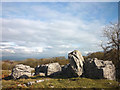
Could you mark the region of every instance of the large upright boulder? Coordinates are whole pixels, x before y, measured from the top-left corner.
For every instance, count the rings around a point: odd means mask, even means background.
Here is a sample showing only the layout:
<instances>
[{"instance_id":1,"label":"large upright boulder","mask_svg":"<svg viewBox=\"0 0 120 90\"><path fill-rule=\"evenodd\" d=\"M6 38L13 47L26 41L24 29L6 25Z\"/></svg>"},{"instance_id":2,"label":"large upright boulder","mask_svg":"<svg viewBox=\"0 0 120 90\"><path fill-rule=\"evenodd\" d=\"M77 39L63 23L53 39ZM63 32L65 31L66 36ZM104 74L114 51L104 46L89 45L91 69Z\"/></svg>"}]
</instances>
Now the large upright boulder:
<instances>
[{"instance_id":1,"label":"large upright boulder","mask_svg":"<svg viewBox=\"0 0 120 90\"><path fill-rule=\"evenodd\" d=\"M68 56L69 61L70 59L70 65L72 69L77 76L81 76L83 73L83 69L84 59L81 53L79 52L81 51L75 50L74 51L69 53Z\"/></svg>"},{"instance_id":2,"label":"large upright boulder","mask_svg":"<svg viewBox=\"0 0 120 90\"><path fill-rule=\"evenodd\" d=\"M85 64L84 65L84 71L85 69L84 73L85 77L89 78L98 79L104 79L105 78L111 80L115 80L115 67L113 63L111 62L113 61L107 61L99 60L96 58L92 59L90 59L86 60Z\"/></svg>"},{"instance_id":3,"label":"large upright boulder","mask_svg":"<svg viewBox=\"0 0 120 90\"><path fill-rule=\"evenodd\" d=\"M31 71L34 69L29 66L21 64L19 64L15 66L12 70L12 72L11 77L12 75L13 79L26 78L30 77L31 75Z\"/></svg>"}]
</instances>

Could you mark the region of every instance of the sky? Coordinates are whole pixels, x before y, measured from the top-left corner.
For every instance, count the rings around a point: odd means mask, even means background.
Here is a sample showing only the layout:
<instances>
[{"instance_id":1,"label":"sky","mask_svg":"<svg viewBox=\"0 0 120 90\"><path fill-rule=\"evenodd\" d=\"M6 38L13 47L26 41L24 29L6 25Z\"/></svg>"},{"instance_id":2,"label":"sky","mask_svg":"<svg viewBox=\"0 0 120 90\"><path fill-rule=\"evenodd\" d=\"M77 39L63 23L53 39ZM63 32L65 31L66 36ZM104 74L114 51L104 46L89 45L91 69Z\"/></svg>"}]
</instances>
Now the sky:
<instances>
[{"instance_id":1,"label":"sky","mask_svg":"<svg viewBox=\"0 0 120 90\"><path fill-rule=\"evenodd\" d=\"M22 60L28 58L39 58L37 59L44 58L62 56L63 56L67 57L69 52L73 51L74 50L78 50L83 54L81 55L86 55L89 53L93 52L102 51L102 48L99 46L101 42L101 40L106 40L106 39L102 37L102 32L103 28L111 22L117 22L118 16L118 7L117 2L33 2L3 2L2 5L2 16L1 14L0 19L2 26L2 41L0 44L0 51L2 51L2 55L0 57L2 57L2 60Z\"/></svg>"}]
</instances>

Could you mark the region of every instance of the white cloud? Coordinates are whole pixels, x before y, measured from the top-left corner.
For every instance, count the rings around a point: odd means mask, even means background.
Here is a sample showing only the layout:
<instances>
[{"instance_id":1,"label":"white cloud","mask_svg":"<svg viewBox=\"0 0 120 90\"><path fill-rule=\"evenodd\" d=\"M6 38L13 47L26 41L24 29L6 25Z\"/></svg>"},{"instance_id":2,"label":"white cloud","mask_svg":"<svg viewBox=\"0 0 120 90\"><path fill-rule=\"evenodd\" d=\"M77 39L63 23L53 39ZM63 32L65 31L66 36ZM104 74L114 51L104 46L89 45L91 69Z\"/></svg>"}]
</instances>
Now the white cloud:
<instances>
[{"instance_id":1,"label":"white cloud","mask_svg":"<svg viewBox=\"0 0 120 90\"><path fill-rule=\"evenodd\" d=\"M9 49L8 51L10 54L9 50L13 50L15 53L17 57L17 55L28 56L32 56L41 57L42 55L47 57L52 56L63 55L63 56L69 52L70 51L72 51L76 49L81 51L83 53L81 54L86 54L90 52L96 51L100 51L101 49L98 44L100 43L101 39L101 31L105 24L105 22L104 18L96 18L99 13L97 12L102 11L106 12L102 9L106 6L104 4L101 8L101 4L95 3L90 4L88 3L70 3L59 4L53 3L51 7L49 4L43 4L43 6L40 2L37 6L37 4L32 4L25 5L27 4L20 4L21 8L14 5L13 6L9 5L6 7L4 7L4 11L3 12L4 14L7 18L0 19L1 20L3 21L3 33L2 31L3 36L3 40L2 40L4 44L1 48L5 51L5 49ZM4 55L8 55L8 53L4 53ZM32 5L29 8L28 5ZM10 13L12 12L13 14ZM86 20L89 19L91 20Z\"/></svg>"},{"instance_id":2,"label":"white cloud","mask_svg":"<svg viewBox=\"0 0 120 90\"><path fill-rule=\"evenodd\" d=\"M58 47L65 48L70 48L70 45L61 45Z\"/></svg>"},{"instance_id":3,"label":"white cloud","mask_svg":"<svg viewBox=\"0 0 120 90\"><path fill-rule=\"evenodd\" d=\"M3 49L2 51L10 53L15 53L15 51L10 49Z\"/></svg>"},{"instance_id":4,"label":"white cloud","mask_svg":"<svg viewBox=\"0 0 120 90\"><path fill-rule=\"evenodd\" d=\"M93 53L93 51L84 51L85 54Z\"/></svg>"},{"instance_id":5,"label":"white cloud","mask_svg":"<svg viewBox=\"0 0 120 90\"><path fill-rule=\"evenodd\" d=\"M65 54L67 52L65 51L59 51L59 54Z\"/></svg>"},{"instance_id":6,"label":"white cloud","mask_svg":"<svg viewBox=\"0 0 120 90\"><path fill-rule=\"evenodd\" d=\"M29 53L39 53L43 52L43 48L41 47L32 47L20 46L14 43L13 45L13 42L2 42L1 45L0 50L4 53L26 53L24 54Z\"/></svg>"},{"instance_id":7,"label":"white cloud","mask_svg":"<svg viewBox=\"0 0 120 90\"><path fill-rule=\"evenodd\" d=\"M9 44L13 45L13 47L11 47L15 49L15 52L17 52L17 50L25 53L40 52L44 53L44 50L50 51L48 50L50 49L57 52L61 51L60 53L61 55L65 49L66 52L67 51L75 49L79 49L86 48L86 50L89 44L89 48L90 47L94 46L91 50L99 50L95 46L100 40L99 39L99 33L95 30L99 30L103 26L100 22L96 21L91 22L86 25L86 23L84 21L75 19L75 20L72 19L68 21L54 20L52 22L53 24L46 22L30 20L20 19L3 19L3 41L11 41L16 43L9 43L11 42L5 43L3 43L7 45L1 48L7 48L10 46ZM75 22L77 23L74 23Z\"/></svg>"}]
</instances>

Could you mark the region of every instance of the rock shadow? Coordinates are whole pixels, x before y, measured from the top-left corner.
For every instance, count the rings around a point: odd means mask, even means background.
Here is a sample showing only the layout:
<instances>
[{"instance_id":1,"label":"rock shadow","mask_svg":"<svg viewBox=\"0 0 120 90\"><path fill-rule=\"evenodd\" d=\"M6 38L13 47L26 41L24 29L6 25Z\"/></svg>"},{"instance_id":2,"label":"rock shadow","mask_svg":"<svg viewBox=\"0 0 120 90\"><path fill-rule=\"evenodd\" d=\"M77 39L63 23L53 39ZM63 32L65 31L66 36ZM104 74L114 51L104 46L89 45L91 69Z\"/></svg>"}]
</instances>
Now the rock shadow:
<instances>
[{"instance_id":1,"label":"rock shadow","mask_svg":"<svg viewBox=\"0 0 120 90\"><path fill-rule=\"evenodd\" d=\"M83 73L83 77L93 79L104 79L104 74L103 69L97 69L99 68L95 65L94 61L93 63L86 63L88 64L84 63L83 67L84 71Z\"/></svg>"},{"instance_id":2,"label":"rock shadow","mask_svg":"<svg viewBox=\"0 0 120 90\"><path fill-rule=\"evenodd\" d=\"M11 75L3 78L1 79L5 80L12 80L13 78Z\"/></svg>"}]
</instances>

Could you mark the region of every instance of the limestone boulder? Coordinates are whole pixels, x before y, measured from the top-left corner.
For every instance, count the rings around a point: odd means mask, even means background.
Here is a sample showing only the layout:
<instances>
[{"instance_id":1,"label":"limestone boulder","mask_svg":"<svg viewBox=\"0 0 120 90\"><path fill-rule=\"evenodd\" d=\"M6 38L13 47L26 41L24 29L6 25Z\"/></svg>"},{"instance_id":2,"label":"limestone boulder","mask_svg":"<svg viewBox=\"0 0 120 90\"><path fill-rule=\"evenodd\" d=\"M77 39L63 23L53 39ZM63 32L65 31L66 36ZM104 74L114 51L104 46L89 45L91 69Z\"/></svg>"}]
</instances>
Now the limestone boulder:
<instances>
[{"instance_id":1,"label":"limestone boulder","mask_svg":"<svg viewBox=\"0 0 120 90\"><path fill-rule=\"evenodd\" d=\"M105 67L103 69L104 74L104 78L111 80L116 80L116 72L114 64L113 65L112 61L104 61Z\"/></svg>"},{"instance_id":2,"label":"limestone boulder","mask_svg":"<svg viewBox=\"0 0 120 90\"><path fill-rule=\"evenodd\" d=\"M115 67L113 63L111 62L113 61L107 61L99 60L96 58L87 60L86 61L84 65L84 73L85 77L89 78L98 79L104 79L105 78L111 80L115 80L115 75L116 77L115 72Z\"/></svg>"},{"instance_id":3,"label":"limestone boulder","mask_svg":"<svg viewBox=\"0 0 120 90\"><path fill-rule=\"evenodd\" d=\"M69 53L68 56L69 61L70 59L70 65L75 74L77 74L77 76L81 76L83 73L83 69L84 59L81 53L79 52L81 51L75 50L74 51Z\"/></svg>"},{"instance_id":4,"label":"limestone boulder","mask_svg":"<svg viewBox=\"0 0 120 90\"><path fill-rule=\"evenodd\" d=\"M46 76L56 76L60 71L61 73L61 65L60 67L59 63L50 63L49 65L48 63L47 73L46 71Z\"/></svg>"},{"instance_id":5,"label":"limestone boulder","mask_svg":"<svg viewBox=\"0 0 120 90\"><path fill-rule=\"evenodd\" d=\"M42 73L43 74L44 72L45 76L54 76L58 74L61 70L61 65L60 67L59 63L50 63L48 64L38 66L40 65L38 65L35 69L35 75L40 75Z\"/></svg>"},{"instance_id":6,"label":"limestone boulder","mask_svg":"<svg viewBox=\"0 0 120 90\"><path fill-rule=\"evenodd\" d=\"M12 70L11 77L12 75L13 79L26 78L30 77L31 75L31 71L34 69L29 66L21 64L19 64L15 66Z\"/></svg>"}]
</instances>

